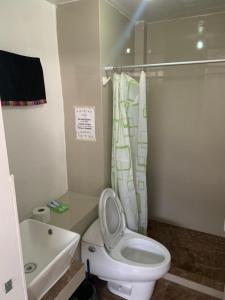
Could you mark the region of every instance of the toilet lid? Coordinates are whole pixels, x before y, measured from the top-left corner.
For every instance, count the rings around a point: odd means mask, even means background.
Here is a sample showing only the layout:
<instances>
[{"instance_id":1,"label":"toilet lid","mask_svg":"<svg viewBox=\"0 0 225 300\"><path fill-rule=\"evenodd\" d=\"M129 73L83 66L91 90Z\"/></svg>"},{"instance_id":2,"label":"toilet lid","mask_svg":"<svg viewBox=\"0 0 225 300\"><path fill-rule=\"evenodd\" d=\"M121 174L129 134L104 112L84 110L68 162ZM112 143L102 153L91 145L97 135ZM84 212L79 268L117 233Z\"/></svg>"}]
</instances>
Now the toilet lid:
<instances>
[{"instance_id":1,"label":"toilet lid","mask_svg":"<svg viewBox=\"0 0 225 300\"><path fill-rule=\"evenodd\" d=\"M105 246L109 251L113 249L117 244L123 235L126 227L125 218L124 212L122 206L118 197L112 189L108 188L102 192L100 199L99 206L99 215L100 227L103 239Z\"/></svg>"}]
</instances>

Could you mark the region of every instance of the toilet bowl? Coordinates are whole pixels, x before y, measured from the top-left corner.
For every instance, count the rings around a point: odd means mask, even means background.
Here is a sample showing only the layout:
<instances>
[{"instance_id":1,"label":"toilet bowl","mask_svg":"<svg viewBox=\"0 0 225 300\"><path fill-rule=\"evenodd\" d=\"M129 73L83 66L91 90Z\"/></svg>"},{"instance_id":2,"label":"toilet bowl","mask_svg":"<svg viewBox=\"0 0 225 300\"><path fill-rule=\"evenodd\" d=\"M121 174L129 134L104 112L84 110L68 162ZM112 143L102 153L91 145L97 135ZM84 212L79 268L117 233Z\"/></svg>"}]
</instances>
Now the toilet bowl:
<instances>
[{"instance_id":1,"label":"toilet bowl","mask_svg":"<svg viewBox=\"0 0 225 300\"><path fill-rule=\"evenodd\" d=\"M113 293L130 300L149 300L153 292L156 281L167 273L169 269L171 259L169 251L161 244L150 238L134 232L126 228L125 216L119 200L116 194L113 190L108 188L103 191L99 203L99 217L88 229L82 238L81 249L82 262L86 263L89 259L90 272L103 280L107 281L108 289Z\"/></svg>"}]
</instances>

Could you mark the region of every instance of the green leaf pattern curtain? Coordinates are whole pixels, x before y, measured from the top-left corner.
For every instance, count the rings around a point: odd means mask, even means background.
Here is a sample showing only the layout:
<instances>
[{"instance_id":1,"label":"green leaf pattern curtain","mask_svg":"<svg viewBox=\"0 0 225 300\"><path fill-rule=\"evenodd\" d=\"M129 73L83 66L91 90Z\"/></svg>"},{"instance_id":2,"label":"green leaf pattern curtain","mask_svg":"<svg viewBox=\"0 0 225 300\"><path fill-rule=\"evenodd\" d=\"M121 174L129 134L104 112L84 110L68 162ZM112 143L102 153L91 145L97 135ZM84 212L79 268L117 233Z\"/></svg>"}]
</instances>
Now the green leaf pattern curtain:
<instances>
[{"instance_id":1,"label":"green leaf pattern curtain","mask_svg":"<svg viewBox=\"0 0 225 300\"><path fill-rule=\"evenodd\" d=\"M112 151L112 157L111 178L112 188L116 191L120 198L125 212L127 224L130 229L146 235L147 223L147 196L146 177L147 145L147 130L146 95L146 75L142 70L139 82L128 75L124 73L118 74L114 72L113 81L113 128Z\"/></svg>"}]
</instances>

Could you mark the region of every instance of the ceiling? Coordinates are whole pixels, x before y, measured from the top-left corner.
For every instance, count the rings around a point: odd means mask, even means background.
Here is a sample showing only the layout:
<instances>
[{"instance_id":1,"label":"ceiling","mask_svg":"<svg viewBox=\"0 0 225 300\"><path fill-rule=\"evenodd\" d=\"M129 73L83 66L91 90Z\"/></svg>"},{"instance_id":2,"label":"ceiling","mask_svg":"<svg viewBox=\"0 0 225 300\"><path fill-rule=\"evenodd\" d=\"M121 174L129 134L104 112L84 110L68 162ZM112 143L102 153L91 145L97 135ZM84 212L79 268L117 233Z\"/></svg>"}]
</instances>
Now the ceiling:
<instances>
[{"instance_id":1,"label":"ceiling","mask_svg":"<svg viewBox=\"0 0 225 300\"><path fill-rule=\"evenodd\" d=\"M171 19L198 15L218 12L225 11L225 0L104 0L110 3L124 14L130 18L134 18L136 20L144 20L147 22L151 22ZM46 0L55 4L63 4L67 2L80 1L78 0Z\"/></svg>"},{"instance_id":2,"label":"ceiling","mask_svg":"<svg viewBox=\"0 0 225 300\"><path fill-rule=\"evenodd\" d=\"M225 0L106 0L117 8L122 12L131 18L135 15L138 9L143 12L140 13L139 20L144 20L147 22L159 21L164 20L197 15L210 13L217 12L225 11Z\"/></svg>"}]
</instances>

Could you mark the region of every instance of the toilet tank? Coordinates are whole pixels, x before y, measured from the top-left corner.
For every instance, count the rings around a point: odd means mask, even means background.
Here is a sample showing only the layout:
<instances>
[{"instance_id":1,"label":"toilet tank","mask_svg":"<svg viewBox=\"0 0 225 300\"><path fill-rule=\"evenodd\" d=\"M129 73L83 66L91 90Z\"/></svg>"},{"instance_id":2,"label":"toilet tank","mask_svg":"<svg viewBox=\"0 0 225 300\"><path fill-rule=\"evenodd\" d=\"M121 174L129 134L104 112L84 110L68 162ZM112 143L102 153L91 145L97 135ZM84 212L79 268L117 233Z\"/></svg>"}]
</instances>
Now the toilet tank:
<instances>
[{"instance_id":1,"label":"toilet tank","mask_svg":"<svg viewBox=\"0 0 225 300\"><path fill-rule=\"evenodd\" d=\"M103 266L105 265L105 255L106 257L105 250L103 240L101 236L100 228L99 224L99 220L97 218L91 225L88 229L83 236L81 243L81 259L84 264L87 272L87 260L89 260L90 272L90 273L98 276L101 275Z\"/></svg>"},{"instance_id":2,"label":"toilet tank","mask_svg":"<svg viewBox=\"0 0 225 300\"><path fill-rule=\"evenodd\" d=\"M88 243L88 244L97 246L104 247L103 239L102 239L99 222L99 219L96 219L90 226L85 233L82 238L82 242Z\"/></svg>"}]
</instances>

